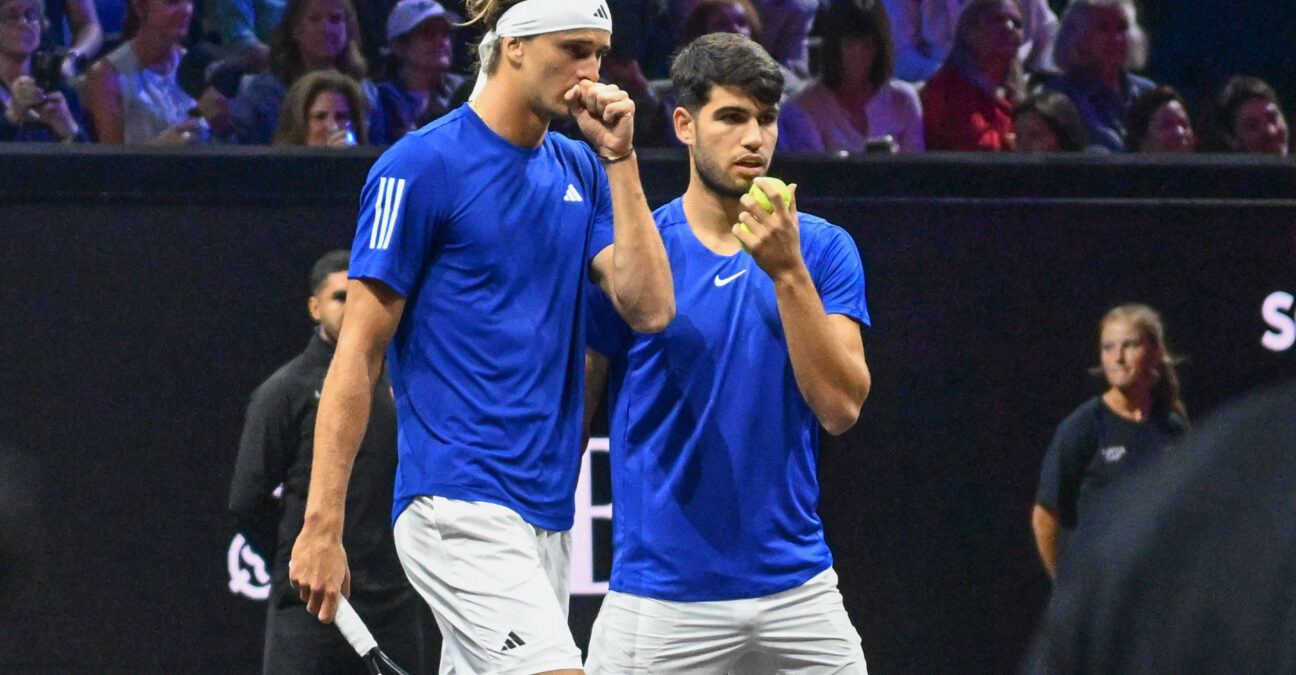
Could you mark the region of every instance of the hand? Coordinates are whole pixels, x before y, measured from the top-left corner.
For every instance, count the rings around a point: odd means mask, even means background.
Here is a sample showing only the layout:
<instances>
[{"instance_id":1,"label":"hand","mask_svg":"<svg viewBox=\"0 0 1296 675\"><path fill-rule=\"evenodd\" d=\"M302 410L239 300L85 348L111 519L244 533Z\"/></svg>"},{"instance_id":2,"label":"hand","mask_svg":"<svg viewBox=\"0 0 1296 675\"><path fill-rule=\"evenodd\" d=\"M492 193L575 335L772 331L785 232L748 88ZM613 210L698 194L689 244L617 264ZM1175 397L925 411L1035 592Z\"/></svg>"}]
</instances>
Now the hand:
<instances>
[{"instance_id":1,"label":"hand","mask_svg":"<svg viewBox=\"0 0 1296 675\"><path fill-rule=\"evenodd\" d=\"M149 142L153 145L168 146L184 145L191 142L200 126L198 120L188 120L183 122L170 126Z\"/></svg>"},{"instance_id":2,"label":"hand","mask_svg":"<svg viewBox=\"0 0 1296 675\"><path fill-rule=\"evenodd\" d=\"M346 554L341 543L340 536L321 531L306 523L293 546L289 568L289 579L310 613L316 615L322 623L331 623L337 611L339 593L351 597L350 577Z\"/></svg>"},{"instance_id":3,"label":"hand","mask_svg":"<svg viewBox=\"0 0 1296 675\"><path fill-rule=\"evenodd\" d=\"M748 194L741 196L740 201L745 210L739 213L739 223L732 226L731 231L746 247L761 269L776 281L784 274L804 268L799 239L799 223L796 213L796 183L788 186L792 196L791 203L785 203L782 194L771 186L766 192L773 207L773 213L767 211ZM758 185L764 186L765 176L754 179ZM751 231L743 230L743 224Z\"/></svg>"},{"instance_id":4,"label":"hand","mask_svg":"<svg viewBox=\"0 0 1296 675\"><path fill-rule=\"evenodd\" d=\"M21 76L15 80L11 92L13 101L10 106L11 113L15 119L14 121L20 120L32 109L38 107L46 101L46 94L35 82L31 76Z\"/></svg>"},{"instance_id":5,"label":"hand","mask_svg":"<svg viewBox=\"0 0 1296 675\"><path fill-rule=\"evenodd\" d=\"M225 134L231 132L233 128L231 119L229 99L222 94L214 87L208 86L196 103L196 107L203 118L207 120L212 130L219 134Z\"/></svg>"},{"instance_id":6,"label":"hand","mask_svg":"<svg viewBox=\"0 0 1296 675\"><path fill-rule=\"evenodd\" d=\"M70 81L78 75L78 62L82 55L74 51L69 51L59 66L64 80Z\"/></svg>"},{"instance_id":7,"label":"hand","mask_svg":"<svg viewBox=\"0 0 1296 675\"><path fill-rule=\"evenodd\" d=\"M620 157L631 151L633 146L635 104L626 92L613 85L597 83L587 80L583 80L565 93L564 97L583 135L602 157Z\"/></svg>"},{"instance_id":8,"label":"hand","mask_svg":"<svg viewBox=\"0 0 1296 675\"><path fill-rule=\"evenodd\" d=\"M352 138L348 138L351 134L351 130L344 127L331 132L327 138L325 145L328 147L339 148L347 148L352 147L356 144Z\"/></svg>"},{"instance_id":9,"label":"hand","mask_svg":"<svg viewBox=\"0 0 1296 675\"><path fill-rule=\"evenodd\" d=\"M58 136L65 139L75 136L79 129L76 121L69 109L64 95L60 92L55 92L47 95L44 103L37 108L40 120L45 124Z\"/></svg>"}]
</instances>

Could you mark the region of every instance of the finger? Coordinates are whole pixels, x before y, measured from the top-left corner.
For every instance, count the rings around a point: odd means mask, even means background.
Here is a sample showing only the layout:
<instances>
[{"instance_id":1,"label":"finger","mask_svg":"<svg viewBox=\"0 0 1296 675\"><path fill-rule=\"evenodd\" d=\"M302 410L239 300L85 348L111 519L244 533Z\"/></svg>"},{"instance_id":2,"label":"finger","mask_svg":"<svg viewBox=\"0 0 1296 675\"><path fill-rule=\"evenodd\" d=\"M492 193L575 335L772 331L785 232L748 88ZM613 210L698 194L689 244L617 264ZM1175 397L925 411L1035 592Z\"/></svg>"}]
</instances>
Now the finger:
<instances>
[{"instance_id":1,"label":"finger","mask_svg":"<svg viewBox=\"0 0 1296 675\"><path fill-rule=\"evenodd\" d=\"M746 225L751 233L758 232L769 226L757 216L767 215L762 210L759 214L750 210L738 212L739 225Z\"/></svg>"},{"instance_id":2,"label":"finger","mask_svg":"<svg viewBox=\"0 0 1296 675\"><path fill-rule=\"evenodd\" d=\"M349 598L352 592L350 582L351 578L348 566L341 587L342 594Z\"/></svg>"},{"instance_id":3,"label":"finger","mask_svg":"<svg viewBox=\"0 0 1296 675\"><path fill-rule=\"evenodd\" d=\"M756 245L756 238L751 230L744 223L736 223L731 228L731 232L734 236L746 250L750 251L752 247Z\"/></svg>"},{"instance_id":4,"label":"finger","mask_svg":"<svg viewBox=\"0 0 1296 675\"><path fill-rule=\"evenodd\" d=\"M788 206L790 211L795 211L797 210L796 206L797 202L796 195L797 197L797 189L798 185L796 183L788 184L789 191L792 197L790 204Z\"/></svg>"},{"instance_id":5,"label":"finger","mask_svg":"<svg viewBox=\"0 0 1296 675\"><path fill-rule=\"evenodd\" d=\"M318 616L320 621L327 624L332 622L336 614L337 608L339 604L339 594L335 593L328 593L324 598L319 609Z\"/></svg>"},{"instance_id":6,"label":"finger","mask_svg":"<svg viewBox=\"0 0 1296 675\"><path fill-rule=\"evenodd\" d=\"M740 212L740 219L742 214L746 214L752 217L758 223L763 223L763 219L769 216L769 213L748 194L743 194L739 199L740 203L743 207L745 211Z\"/></svg>"},{"instance_id":7,"label":"finger","mask_svg":"<svg viewBox=\"0 0 1296 675\"><path fill-rule=\"evenodd\" d=\"M628 99L609 103L603 110L602 118L605 123L610 123L628 116L633 116L635 107L633 101L628 100Z\"/></svg>"}]
</instances>

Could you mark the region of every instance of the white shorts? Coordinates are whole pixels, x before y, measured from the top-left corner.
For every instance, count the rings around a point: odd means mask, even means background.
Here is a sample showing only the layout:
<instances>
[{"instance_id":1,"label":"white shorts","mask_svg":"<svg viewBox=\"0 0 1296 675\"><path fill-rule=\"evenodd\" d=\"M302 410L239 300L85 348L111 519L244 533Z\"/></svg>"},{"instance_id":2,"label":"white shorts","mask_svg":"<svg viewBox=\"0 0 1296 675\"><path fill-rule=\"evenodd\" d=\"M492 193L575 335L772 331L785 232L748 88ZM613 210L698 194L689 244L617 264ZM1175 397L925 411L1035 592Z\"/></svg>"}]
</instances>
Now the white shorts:
<instances>
[{"instance_id":1,"label":"white shorts","mask_svg":"<svg viewBox=\"0 0 1296 675\"><path fill-rule=\"evenodd\" d=\"M580 655L568 627L570 532L552 532L528 524L511 509L496 504L420 496L398 517L394 529L396 549L408 579L430 606L443 636L440 673L461 675L532 673L581 667Z\"/></svg>"},{"instance_id":2,"label":"white shorts","mask_svg":"<svg viewBox=\"0 0 1296 675\"><path fill-rule=\"evenodd\" d=\"M674 602L615 592L607 594L594 625L585 671L590 675L632 673L675 674L736 674L777 673L866 675L867 671L859 637L845 611L835 572L831 567L796 588L760 598L697 602Z\"/></svg>"}]
</instances>

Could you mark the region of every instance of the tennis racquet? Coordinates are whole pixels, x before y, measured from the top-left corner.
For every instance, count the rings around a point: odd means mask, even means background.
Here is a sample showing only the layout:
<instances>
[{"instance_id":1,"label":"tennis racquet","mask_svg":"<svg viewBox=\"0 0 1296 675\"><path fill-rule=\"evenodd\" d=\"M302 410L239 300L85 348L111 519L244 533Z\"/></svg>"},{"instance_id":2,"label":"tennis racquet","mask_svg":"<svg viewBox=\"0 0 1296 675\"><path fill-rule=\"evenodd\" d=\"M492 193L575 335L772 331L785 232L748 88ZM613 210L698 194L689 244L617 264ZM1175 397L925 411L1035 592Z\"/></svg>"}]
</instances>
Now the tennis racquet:
<instances>
[{"instance_id":1,"label":"tennis racquet","mask_svg":"<svg viewBox=\"0 0 1296 675\"><path fill-rule=\"evenodd\" d=\"M339 596L339 604L333 621L348 642L362 659L371 675L410 675L379 648L375 639L367 627L344 596Z\"/></svg>"}]
</instances>

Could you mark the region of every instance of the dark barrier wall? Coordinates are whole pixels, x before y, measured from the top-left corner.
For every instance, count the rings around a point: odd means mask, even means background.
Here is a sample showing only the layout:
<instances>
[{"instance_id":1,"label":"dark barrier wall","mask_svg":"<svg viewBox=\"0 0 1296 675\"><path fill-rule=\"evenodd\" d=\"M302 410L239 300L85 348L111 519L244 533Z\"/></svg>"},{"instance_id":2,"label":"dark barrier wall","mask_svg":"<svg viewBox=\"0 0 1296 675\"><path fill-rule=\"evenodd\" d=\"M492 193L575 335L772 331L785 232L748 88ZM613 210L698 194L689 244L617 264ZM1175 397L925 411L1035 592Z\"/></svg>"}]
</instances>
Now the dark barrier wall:
<instances>
[{"instance_id":1,"label":"dark barrier wall","mask_svg":"<svg viewBox=\"0 0 1296 675\"><path fill-rule=\"evenodd\" d=\"M931 156L830 161L780 160L774 173L801 183L802 207L847 227L864 253L874 326L865 339L876 385L856 429L822 447L823 514L846 599L874 673L1010 673L1047 597L1048 583L1035 557L1028 521L1040 457L1058 421L1098 388L1085 369L1096 362L1095 323L1109 305L1139 299L1163 309L1173 346L1187 358L1182 370L1186 402L1198 417L1242 390L1296 374L1290 294L1296 293L1296 164L1242 159L987 158ZM4 367L0 382L0 672L256 672L263 605L230 592L227 554L233 532L224 508L246 397L275 367L299 351L309 335L303 276L324 249L349 245L358 191L372 156L244 153L180 155L57 150L1 155L0 215L6 239L0 259ZM673 154L642 161L650 203L660 205L686 184L685 163ZM599 601L580 597L573 602L573 627L584 642Z\"/></svg>"}]
</instances>

